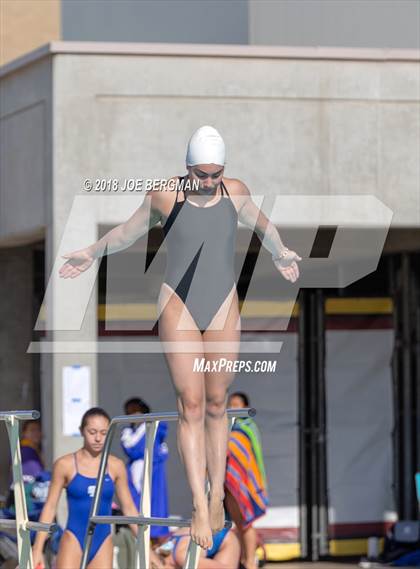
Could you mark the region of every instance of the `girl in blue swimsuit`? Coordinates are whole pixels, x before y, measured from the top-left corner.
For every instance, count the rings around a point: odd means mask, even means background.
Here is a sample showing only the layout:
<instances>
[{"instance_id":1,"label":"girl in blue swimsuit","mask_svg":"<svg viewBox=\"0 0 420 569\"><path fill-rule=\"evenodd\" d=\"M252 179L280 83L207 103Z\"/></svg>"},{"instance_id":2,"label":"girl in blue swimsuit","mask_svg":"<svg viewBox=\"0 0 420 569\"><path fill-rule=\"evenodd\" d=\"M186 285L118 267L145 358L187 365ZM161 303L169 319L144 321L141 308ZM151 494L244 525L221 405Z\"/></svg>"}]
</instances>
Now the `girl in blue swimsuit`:
<instances>
[{"instance_id":1,"label":"girl in blue swimsuit","mask_svg":"<svg viewBox=\"0 0 420 569\"><path fill-rule=\"evenodd\" d=\"M61 541L56 563L56 569L73 569L80 565L90 510L97 480L100 458L110 420L109 415L102 409L97 407L89 410L83 416L80 430L83 437L83 447L75 453L68 454L55 461L48 497L40 517L41 522L51 523L55 518L58 501L64 487L67 491L68 509L68 522ZM111 515L112 498L116 492L124 515L137 516L138 512L132 500L128 485L125 464L119 459L110 454L100 504L99 515ZM112 569L113 550L110 524L99 524L95 529L88 562L88 569ZM42 552L47 535L39 531L33 547L34 568L38 565L44 566ZM134 534L138 528L132 527Z\"/></svg>"}]
</instances>

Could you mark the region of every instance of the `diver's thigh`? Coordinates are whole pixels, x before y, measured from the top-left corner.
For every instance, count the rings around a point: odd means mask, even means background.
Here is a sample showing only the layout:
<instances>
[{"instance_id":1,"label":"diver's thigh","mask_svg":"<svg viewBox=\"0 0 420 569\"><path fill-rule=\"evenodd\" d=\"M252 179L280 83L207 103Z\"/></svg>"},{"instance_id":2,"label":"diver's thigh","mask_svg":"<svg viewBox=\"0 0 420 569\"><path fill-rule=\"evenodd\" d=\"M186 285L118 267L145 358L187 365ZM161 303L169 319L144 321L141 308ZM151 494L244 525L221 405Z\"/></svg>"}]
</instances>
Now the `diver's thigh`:
<instances>
[{"instance_id":1,"label":"diver's thigh","mask_svg":"<svg viewBox=\"0 0 420 569\"><path fill-rule=\"evenodd\" d=\"M202 395L204 388L204 373L200 367L204 356L202 338L201 333L197 330L176 330L176 319L168 309L161 314L159 321L159 336L162 343L163 352L170 372L171 380L177 395L181 396L187 392L191 396Z\"/></svg>"},{"instance_id":2,"label":"diver's thigh","mask_svg":"<svg viewBox=\"0 0 420 569\"><path fill-rule=\"evenodd\" d=\"M240 318L236 292L228 310L223 329L219 330L213 329L209 329L203 334L204 346L204 351L206 359L216 364L210 366L205 374L205 384L206 392L208 397L218 397L223 390L227 390L234 379L235 375L234 369L235 363L238 360L240 348Z\"/></svg>"}]
</instances>

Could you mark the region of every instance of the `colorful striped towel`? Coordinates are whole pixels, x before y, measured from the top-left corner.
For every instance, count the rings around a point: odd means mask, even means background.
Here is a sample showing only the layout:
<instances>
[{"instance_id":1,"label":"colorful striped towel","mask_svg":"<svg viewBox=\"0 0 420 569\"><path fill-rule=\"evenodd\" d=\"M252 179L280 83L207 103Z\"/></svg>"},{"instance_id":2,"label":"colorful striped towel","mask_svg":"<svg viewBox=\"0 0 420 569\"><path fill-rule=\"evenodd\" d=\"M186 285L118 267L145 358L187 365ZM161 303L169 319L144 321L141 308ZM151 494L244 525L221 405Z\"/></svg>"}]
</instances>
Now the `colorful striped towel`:
<instances>
[{"instance_id":1,"label":"colorful striped towel","mask_svg":"<svg viewBox=\"0 0 420 569\"><path fill-rule=\"evenodd\" d=\"M260 437L258 429L254 421L250 418L236 420L230 435L228 446L227 469L225 483L226 488L236 500L241 512L245 529L258 518L265 514L268 504L267 485Z\"/></svg>"}]
</instances>

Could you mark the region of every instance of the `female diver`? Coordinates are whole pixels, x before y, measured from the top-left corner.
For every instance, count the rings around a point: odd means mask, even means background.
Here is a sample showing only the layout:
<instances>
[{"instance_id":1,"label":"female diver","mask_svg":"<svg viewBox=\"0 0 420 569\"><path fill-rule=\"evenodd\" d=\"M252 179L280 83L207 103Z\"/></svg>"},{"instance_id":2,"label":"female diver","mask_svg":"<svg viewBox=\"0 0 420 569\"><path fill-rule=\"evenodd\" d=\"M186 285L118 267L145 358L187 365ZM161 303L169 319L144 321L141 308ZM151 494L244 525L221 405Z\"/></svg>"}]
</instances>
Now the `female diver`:
<instances>
[{"instance_id":1,"label":"female diver","mask_svg":"<svg viewBox=\"0 0 420 569\"><path fill-rule=\"evenodd\" d=\"M75 278L87 270L98 257L125 249L160 222L167 237L167 268L158 303L159 332L175 391L179 413L178 432L178 448L192 493L193 504L191 538L204 549L212 548L212 534L220 531L224 524L223 506L228 430L226 410L227 392L235 374L225 370L196 372L192 367L196 358L217 361L222 357L232 361L238 358L240 339L240 318L234 273L235 240L238 221L254 230L265 248L270 251L276 268L287 281L295 282L300 274L297 263L302 258L285 247L276 228L254 203L246 185L238 179L224 177L225 145L218 131L208 125L198 129L189 140L186 162L188 173L184 178L172 177L162 191L150 191L140 206L127 221L115 227L94 244L63 256L66 260L59 273L62 278ZM216 352L205 348L215 342L229 348L230 354ZM175 342L181 350L165 350L165 344ZM206 468L210 486L209 498L205 492Z\"/></svg>"}]
</instances>

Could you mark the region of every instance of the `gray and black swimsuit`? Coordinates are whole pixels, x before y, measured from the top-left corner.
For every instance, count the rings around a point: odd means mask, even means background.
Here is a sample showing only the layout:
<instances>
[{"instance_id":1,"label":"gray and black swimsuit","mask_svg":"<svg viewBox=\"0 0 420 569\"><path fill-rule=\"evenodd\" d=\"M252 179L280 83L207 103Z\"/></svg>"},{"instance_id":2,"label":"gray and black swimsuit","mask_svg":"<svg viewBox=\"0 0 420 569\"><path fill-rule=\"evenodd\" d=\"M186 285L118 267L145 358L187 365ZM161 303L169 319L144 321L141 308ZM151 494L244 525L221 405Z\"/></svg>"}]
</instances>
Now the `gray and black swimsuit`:
<instances>
[{"instance_id":1,"label":"gray and black swimsuit","mask_svg":"<svg viewBox=\"0 0 420 569\"><path fill-rule=\"evenodd\" d=\"M203 332L207 329L215 315L235 284L234 261L238 217L236 209L223 182L220 184L221 192L220 198L213 206L201 207L193 205L187 198L184 187L184 178L179 178L182 191L177 191L176 200L163 228L167 249L167 264L164 282L171 287L187 307L199 330ZM182 193L182 200L178 198Z\"/></svg>"}]
</instances>

